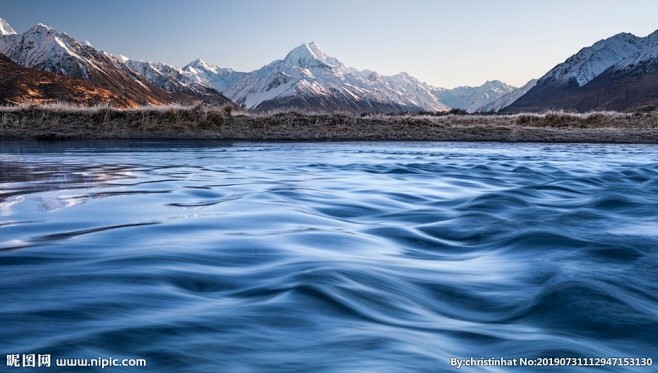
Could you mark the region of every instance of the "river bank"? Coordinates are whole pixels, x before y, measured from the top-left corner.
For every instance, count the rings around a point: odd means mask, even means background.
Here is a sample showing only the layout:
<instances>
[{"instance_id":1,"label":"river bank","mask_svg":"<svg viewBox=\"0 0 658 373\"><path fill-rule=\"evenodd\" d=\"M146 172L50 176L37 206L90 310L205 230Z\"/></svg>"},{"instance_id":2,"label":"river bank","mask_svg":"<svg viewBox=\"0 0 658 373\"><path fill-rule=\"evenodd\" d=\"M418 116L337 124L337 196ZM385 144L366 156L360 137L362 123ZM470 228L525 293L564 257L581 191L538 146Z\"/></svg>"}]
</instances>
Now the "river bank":
<instances>
[{"instance_id":1,"label":"river bank","mask_svg":"<svg viewBox=\"0 0 658 373\"><path fill-rule=\"evenodd\" d=\"M127 110L104 108L92 109L72 108L26 107L22 108L4 108L0 110L0 138L9 139L195 139L239 141L466 141L524 142L643 143L658 143L658 116L657 112L633 113L600 113L578 114L555 112L542 114L490 115L370 115L358 116L318 114L302 114L291 112L266 115L238 114L222 109L184 108L146 108Z\"/></svg>"}]
</instances>

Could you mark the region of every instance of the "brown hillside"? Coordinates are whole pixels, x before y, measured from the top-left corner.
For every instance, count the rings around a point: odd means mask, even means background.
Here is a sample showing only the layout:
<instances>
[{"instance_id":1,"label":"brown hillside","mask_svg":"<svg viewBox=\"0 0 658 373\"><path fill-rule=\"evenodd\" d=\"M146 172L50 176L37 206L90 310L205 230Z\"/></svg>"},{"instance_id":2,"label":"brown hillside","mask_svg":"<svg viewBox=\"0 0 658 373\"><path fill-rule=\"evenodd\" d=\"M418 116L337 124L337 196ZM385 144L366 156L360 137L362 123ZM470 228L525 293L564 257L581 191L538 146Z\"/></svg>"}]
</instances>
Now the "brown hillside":
<instances>
[{"instance_id":1,"label":"brown hillside","mask_svg":"<svg viewBox=\"0 0 658 373\"><path fill-rule=\"evenodd\" d=\"M47 73L17 65L5 56L0 54L0 104L4 105L19 104L40 104L56 102L65 102L80 105L91 106L103 103L118 107L138 107L138 103L108 89L102 88L88 81L70 78L52 73Z\"/></svg>"}]
</instances>

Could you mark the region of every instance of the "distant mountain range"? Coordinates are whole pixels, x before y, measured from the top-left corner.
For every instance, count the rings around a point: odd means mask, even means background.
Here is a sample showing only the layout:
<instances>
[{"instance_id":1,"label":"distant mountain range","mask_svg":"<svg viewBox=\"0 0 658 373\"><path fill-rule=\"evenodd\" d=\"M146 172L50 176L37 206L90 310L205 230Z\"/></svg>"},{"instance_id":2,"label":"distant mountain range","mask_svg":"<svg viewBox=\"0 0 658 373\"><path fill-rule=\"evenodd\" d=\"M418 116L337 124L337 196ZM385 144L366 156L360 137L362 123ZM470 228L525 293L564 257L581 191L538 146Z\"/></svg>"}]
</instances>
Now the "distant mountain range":
<instances>
[{"instance_id":1,"label":"distant mountain range","mask_svg":"<svg viewBox=\"0 0 658 373\"><path fill-rule=\"evenodd\" d=\"M472 112L530 112L560 109L580 111L599 110L627 110L658 103L658 31L644 38L628 34L619 34L583 49L539 78L517 89L495 79L477 87L460 87L449 89L432 86L404 73L385 77L372 70L357 70L328 55L314 43L305 43L291 50L284 58L272 62L255 71L241 72L212 65L198 59L181 68L161 62L136 61L124 56L100 51L87 42L80 41L39 23L20 35L5 21L0 18L0 54L7 57L0 59L2 69L13 77L0 80L0 103L40 103L56 101L90 104L105 102L118 106L130 107L176 103L220 105L233 104L254 112L289 110L358 113L381 112L439 112L457 108Z\"/></svg>"},{"instance_id":2,"label":"distant mountain range","mask_svg":"<svg viewBox=\"0 0 658 373\"><path fill-rule=\"evenodd\" d=\"M483 106L480 107L475 111L480 112L488 113L493 112L499 112L500 110L509 106L525 94L536 85L538 79L533 79L521 87L515 89L503 95L497 99Z\"/></svg>"},{"instance_id":3,"label":"distant mountain range","mask_svg":"<svg viewBox=\"0 0 658 373\"><path fill-rule=\"evenodd\" d=\"M177 96L190 97L194 100L199 100L207 104L222 105L228 103L229 99L210 86L203 83L190 80L186 77L181 69L164 63L154 62L146 62L130 60L123 56L112 56L124 64L131 70L138 75L144 78L149 83L155 86L163 89Z\"/></svg>"},{"instance_id":4,"label":"distant mountain range","mask_svg":"<svg viewBox=\"0 0 658 373\"><path fill-rule=\"evenodd\" d=\"M221 105L231 101L249 111L264 111L296 109L321 112L435 112L459 108L472 111L515 89L499 81L488 82L479 87L460 87L452 90L430 86L405 73L384 77L375 71L351 69L335 58L327 55L314 43L303 44L289 52L286 56L252 72L240 72L212 65L198 59L181 68L161 62L136 61L124 56L99 51L87 42L79 42L67 34L59 32L43 24L38 24L22 34L17 34L6 21L0 19L0 53L23 67L89 81L96 86L125 97L128 106L168 104L173 102ZM66 96L52 98L58 101L72 101Z\"/></svg>"},{"instance_id":5,"label":"distant mountain range","mask_svg":"<svg viewBox=\"0 0 658 373\"><path fill-rule=\"evenodd\" d=\"M350 68L337 59L329 56L314 43L305 43L293 49L283 59L275 61L253 72L239 72L209 64L199 58L179 70L188 81L210 86L223 93L241 107L253 111L268 111L286 109L300 109L309 111L362 113L369 112L443 111L458 108L475 111L479 107L515 89L499 81L488 82L479 87L461 87L451 90L433 87L405 73L389 76L383 76L374 71ZM443 99L450 100L449 104Z\"/></svg>"},{"instance_id":6,"label":"distant mountain range","mask_svg":"<svg viewBox=\"0 0 658 373\"><path fill-rule=\"evenodd\" d=\"M450 107L463 109L469 112L474 112L481 111L484 106L488 105L517 90L516 88L497 80L486 82L480 87L463 86L452 89L438 89L435 91L438 98Z\"/></svg>"}]
</instances>

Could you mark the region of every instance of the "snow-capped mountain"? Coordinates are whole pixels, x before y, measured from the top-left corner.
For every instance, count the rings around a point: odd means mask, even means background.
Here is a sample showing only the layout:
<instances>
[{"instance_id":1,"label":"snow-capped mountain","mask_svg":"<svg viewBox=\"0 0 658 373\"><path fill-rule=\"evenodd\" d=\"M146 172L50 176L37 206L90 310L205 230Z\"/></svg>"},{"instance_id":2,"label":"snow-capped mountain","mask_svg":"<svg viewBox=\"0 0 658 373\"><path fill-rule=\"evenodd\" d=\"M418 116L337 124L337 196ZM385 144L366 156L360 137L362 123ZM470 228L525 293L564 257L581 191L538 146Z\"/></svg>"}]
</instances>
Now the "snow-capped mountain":
<instances>
[{"instance_id":1,"label":"snow-capped mountain","mask_svg":"<svg viewBox=\"0 0 658 373\"><path fill-rule=\"evenodd\" d=\"M628 58L612 66L604 72L617 75L637 75L652 72L658 69L658 30L649 36L654 38L655 42L651 45Z\"/></svg>"},{"instance_id":2,"label":"snow-capped mountain","mask_svg":"<svg viewBox=\"0 0 658 373\"><path fill-rule=\"evenodd\" d=\"M547 82L558 82L564 85L570 84L574 79L578 86L583 86L608 68L630 57L644 49L655 41L649 37L645 38L637 37L629 33L621 33L612 37L597 42L591 46L583 49L562 63L551 70L537 82L541 85Z\"/></svg>"},{"instance_id":3,"label":"snow-capped mountain","mask_svg":"<svg viewBox=\"0 0 658 373\"><path fill-rule=\"evenodd\" d=\"M275 61L258 70L248 73L243 73L210 65L200 60L195 61L183 68L184 73L189 79L209 84L248 110L263 111L289 108L331 112L340 111L358 113L364 112L421 111L442 111L450 109L434 95L434 88L404 73L392 76L382 76L372 71L360 71L346 66L336 58L328 56L314 43L303 44L289 52L284 59Z\"/></svg>"},{"instance_id":4,"label":"snow-capped mountain","mask_svg":"<svg viewBox=\"0 0 658 373\"><path fill-rule=\"evenodd\" d=\"M390 76L381 76L376 72L367 70L359 72L354 70L366 80L384 84L385 88L394 92L392 98L397 99L407 100L414 104L416 104L425 111L439 111L448 110L452 107L441 101L436 94L437 88L420 81L407 73L403 72ZM400 94L400 98L395 97Z\"/></svg>"},{"instance_id":5,"label":"snow-capped mountain","mask_svg":"<svg viewBox=\"0 0 658 373\"><path fill-rule=\"evenodd\" d=\"M647 106L658 107L658 45L641 51L607 69L584 86L579 89L570 102L571 108L578 111L601 110L615 110L620 111L639 108Z\"/></svg>"},{"instance_id":6,"label":"snow-capped mountain","mask_svg":"<svg viewBox=\"0 0 658 373\"><path fill-rule=\"evenodd\" d=\"M618 72L616 79L629 73L627 69L631 66L636 66L643 61L652 61L655 56L651 51L658 46L658 31L645 37L640 37L627 33L622 33L600 41L580 51L552 69L539 80L536 85L524 95L502 111L506 112L537 111L552 109L587 110L613 108L621 111L624 107L620 102L625 102L629 105L636 105L643 100L637 100L642 96L641 92L632 95L638 99L632 100L614 100L618 103L612 106L605 104L604 96L611 100L615 92L607 92L602 96L595 98L595 90L600 95L606 80L610 81L614 77L608 72L613 70ZM588 86L596 80L593 88ZM606 79L597 79L605 74Z\"/></svg>"},{"instance_id":7,"label":"snow-capped mountain","mask_svg":"<svg viewBox=\"0 0 658 373\"><path fill-rule=\"evenodd\" d=\"M482 106L475 111L485 113L488 112L496 112L510 105L524 95L537 84L538 79L533 79L521 87L515 89L501 96L494 101Z\"/></svg>"},{"instance_id":8,"label":"snow-capped mountain","mask_svg":"<svg viewBox=\"0 0 658 373\"><path fill-rule=\"evenodd\" d=\"M128 59L124 56L120 56L120 58L126 66L139 75L145 78L150 83L171 92L177 92L187 86L183 81L184 78L181 71L175 67L164 63L147 61L149 62L132 60Z\"/></svg>"},{"instance_id":9,"label":"snow-capped mountain","mask_svg":"<svg viewBox=\"0 0 658 373\"><path fill-rule=\"evenodd\" d=\"M165 91L150 85L142 78L134 73L123 64L109 57L88 44L84 45L65 33L58 32L52 28L43 24L38 24L21 34L3 35L0 39L0 52L19 65L37 70L64 75L69 77L88 80L97 85L115 92L120 92L135 105L152 104L156 105L174 101L172 96Z\"/></svg>"},{"instance_id":10,"label":"snow-capped mountain","mask_svg":"<svg viewBox=\"0 0 658 373\"><path fill-rule=\"evenodd\" d=\"M214 88L220 92L225 92L239 80L248 73L238 72L228 68L221 68L215 65L211 65L200 59L197 59L182 68L182 74L190 81L206 85Z\"/></svg>"},{"instance_id":11,"label":"snow-capped mountain","mask_svg":"<svg viewBox=\"0 0 658 373\"><path fill-rule=\"evenodd\" d=\"M452 89L437 89L436 94L440 101L451 107L465 110L468 112L475 112L484 105L490 103L515 90L515 88L498 80L486 81L483 85L477 87L465 86L459 87Z\"/></svg>"},{"instance_id":12,"label":"snow-capped mountain","mask_svg":"<svg viewBox=\"0 0 658 373\"><path fill-rule=\"evenodd\" d=\"M16 34L16 32L11 26L8 22L1 18L0 19L0 36L5 35L11 35Z\"/></svg>"},{"instance_id":13,"label":"snow-capped mountain","mask_svg":"<svg viewBox=\"0 0 658 373\"><path fill-rule=\"evenodd\" d=\"M124 56L114 56L134 72L143 77L151 84L161 88L169 92L195 97L206 103L218 105L222 105L230 102L230 100L216 90L201 82L188 79L184 74L183 70L177 67L160 62L147 62L132 60Z\"/></svg>"}]
</instances>

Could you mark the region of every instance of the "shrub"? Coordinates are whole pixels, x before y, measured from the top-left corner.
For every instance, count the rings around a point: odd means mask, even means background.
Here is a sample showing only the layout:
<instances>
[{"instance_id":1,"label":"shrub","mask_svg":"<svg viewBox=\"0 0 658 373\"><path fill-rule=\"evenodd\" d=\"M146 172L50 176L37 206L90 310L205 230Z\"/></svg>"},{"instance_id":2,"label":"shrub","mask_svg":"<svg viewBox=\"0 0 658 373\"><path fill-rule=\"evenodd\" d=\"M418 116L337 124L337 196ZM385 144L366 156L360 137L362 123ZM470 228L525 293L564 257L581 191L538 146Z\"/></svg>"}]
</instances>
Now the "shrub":
<instances>
[{"instance_id":1,"label":"shrub","mask_svg":"<svg viewBox=\"0 0 658 373\"><path fill-rule=\"evenodd\" d=\"M468 113L466 110L458 108L452 108L448 113L448 114L457 115L467 115Z\"/></svg>"},{"instance_id":2,"label":"shrub","mask_svg":"<svg viewBox=\"0 0 658 373\"><path fill-rule=\"evenodd\" d=\"M636 113L650 113L655 111L658 110L658 107L651 105L645 105L647 106L643 106L636 109Z\"/></svg>"}]
</instances>

